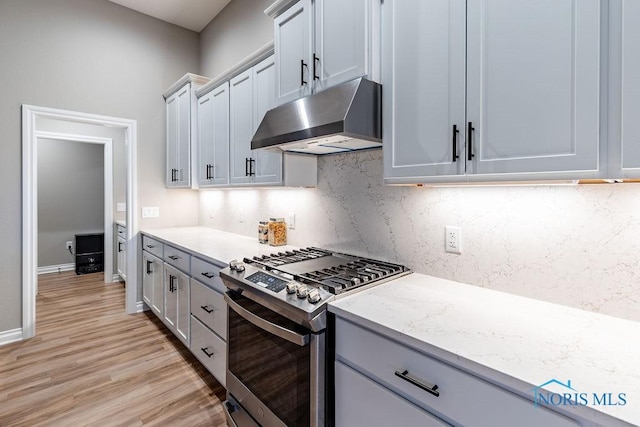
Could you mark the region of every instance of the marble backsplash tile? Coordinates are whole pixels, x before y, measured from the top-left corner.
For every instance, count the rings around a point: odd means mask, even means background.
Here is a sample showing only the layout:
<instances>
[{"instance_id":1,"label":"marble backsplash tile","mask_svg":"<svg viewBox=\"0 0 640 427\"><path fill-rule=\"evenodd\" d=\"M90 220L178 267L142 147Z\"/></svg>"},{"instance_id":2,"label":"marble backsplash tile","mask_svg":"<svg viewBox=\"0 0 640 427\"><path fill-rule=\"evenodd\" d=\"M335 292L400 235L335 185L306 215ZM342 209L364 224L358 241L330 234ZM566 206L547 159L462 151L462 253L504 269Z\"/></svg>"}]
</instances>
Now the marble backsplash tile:
<instances>
[{"instance_id":1,"label":"marble backsplash tile","mask_svg":"<svg viewBox=\"0 0 640 427\"><path fill-rule=\"evenodd\" d=\"M461 282L629 319L640 321L640 184L561 186L468 187L441 188L384 186L382 175L382 154L379 150L319 157L318 187L314 189L248 189L200 191L200 225L257 237L257 222L271 216L284 217L290 212L296 213L296 229L289 231L289 244L303 246L314 245L403 263L418 272ZM461 255L444 252L444 229L446 225L460 226L463 233Z\"/></svg>"}]
</instances>

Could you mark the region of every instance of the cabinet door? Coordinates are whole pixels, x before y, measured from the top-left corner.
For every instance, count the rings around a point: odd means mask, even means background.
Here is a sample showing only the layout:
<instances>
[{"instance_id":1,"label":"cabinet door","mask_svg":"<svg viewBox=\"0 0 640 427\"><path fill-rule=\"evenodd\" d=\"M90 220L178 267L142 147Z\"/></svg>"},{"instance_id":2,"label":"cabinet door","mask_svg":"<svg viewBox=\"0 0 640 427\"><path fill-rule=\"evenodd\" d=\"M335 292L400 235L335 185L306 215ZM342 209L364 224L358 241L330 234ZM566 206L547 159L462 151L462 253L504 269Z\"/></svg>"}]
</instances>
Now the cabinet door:
<instances>
[{"instance_id":1,"label":"cabinet door","mask_svg":"<svg viewBox=\"0 0 640 427\"><path fill-rule=\"evenodd\" d=\"M467 119L475 129L471 137L473 160L467 164L467 173L483 174L597 170L599 145L600 39L600 0L468 0L467 43Z\"/></svg>"},{"instance_id":2,"label":"cabinet door","mask_svg":"<svg viewBox=\"0 0 640 427\"><path fill-rule=\"evenodd\" d=\"M178 173L175 187L189 187L191 182L190 180L191 176L190 163L191 149L190 145L191 137L191 84L186 84L178 93L177 99L178 117L177 164Z\"/></svg>"},{"instance_id":3,"label":"cabinet door","mask_svg":"<svg viewBox=\"0 0 640 427\"><path fill-rule=\"evenodd\" d=\"M335 362L335 427L368 426L403 426L440 427L449 425L435 416L405 400L401 397L347 366L339 362Z\"/></svg>"},{"instance_id":4,"label":"cabinet door","mask_svg":"<svg viewBox=\"0 0 640 427\"><path fill-rule=\"evenodd\" d=\"M117 237L117 271L120 276L124 279L126 279L126 240L121 237Z\"/></svg>"},{"instance_id":5,"label":"cabinet door","mask_svg":"<svg viewBox=\"0 0 640 427\"><path fill-rule=\"evenodd\" d=\"M275 107L275 58L271 56L252 68L254 85L253 97L254 119L254 133L258 127L267 111ZM252 154L255 161L255 182L263 184L280 184L282 181L282 151L254 150Z\"/></svg>"},{"instance_id":6,"label":"cabinet door","mask_svg":"<svg viewBox=\"0 0 640 427\"><path fill-rule=\"evenodd\" d=\"M164 315L164 297L165 293L164 286L164 264L162 260L154 256L150 256L150 260L152 261L151 269L152 273L152 295L151 308L161 320ZM145 262L145 269L147 266Z\"/></svg>"},{"instance_id":7,"label":"cabinet door","mask_svg":"<svg viewBox=\"0 0 640 427\"><path fill-rule=\"evenodd\" d=\"M636 122L640 114L640 61L640 29L637 24L640 17L640 2L632 0L622 0L622 8L621 13L622 17L621 52L622 66L621 73L613 78L620 79L622 99L621 106L621 121L620 138L621 144L620 153L616 160L616 168L613 172L617 177L640 178L640 127ZM611 140L612 145L617 143Z\"/></svg>"},{"instance_id":8,"label":"cabinet door","mask_svg":"<svg viewBox=\"0 0 640 427\"><path fill-rule=\"evenodd\" d=\"M213 93L210 92L198 99L197 107L198 121L198 184L202 187L212 185L213 181L212 176L212 170L214 163L214 152L213 99Z\"/></svg>"},{"instance_id":9,"label":"cabinet door","mask_svg":"<svg viewBox=\"0 0 640 427\"><path fill-rule=\"evenodd\" d=\"M166 187L174 187L176 184L175 178L178 167L177 153L178 139L178 107L177 94L174 94L166 100L166 137L167 141L166 148Z\"/></svg>"},{"instance_id":10,"label":"cabinet door","mask_svg":"<svg viewBox=\"0 0 640 427\"><path fill-rule=\"evenodd\" d=\"M310 71L312 66L311 62L312 42L312 0L301 0L274 20L274 45L276 61L276 91L278 104L282 104L296 99L310 93L313 76Z\"/></svg>"},{"instance_id":11,"label":"cabinet door","mask_svg":"<svg viewBox=\"0 0 640 427\"><path fill-rule=\"evenodd\" d=\"M175 290L177 303L176 324L176 328L175 332L179 339L189 347L190 315L190 280L189 276L181 272L178 272L175 286Z\"/></svg>"},{"instance_id":12,"label":"cabinet door","mask_svg":"<svg viewBox=\"0 0 640 427\"><path fill-rule=\"evenodd\" d=\"M415 0L405 1L389 0L384 2L382 37L382 79L384 91L383 102L384 175L387 182L402 181L420 182L431 176L453 176L464 173L465 81L465 0ZM458 131L454 133L454 125Z\"/></svg>"},{"instance_id":13,"label":"cabinet door","mask_svg":"<svg viewBox=\"0 0 640 427\"><path fill-rule=\"evenodd\" d=\"M213 113L213 153L214 161L210 175L211 175L214 185L227 185L229 182L229 146L230 142L229 133L229 83L227 82L219 86L212 91Z\"/></svg>"},{"instance_id":14,"label":"cabinet door","mask_svg":"<svg viewBox=\"0 0 640 427\"><path fill-rule=\"evenodd\" d=\"M163 292L163 266L162 261L145 251L142 254L143 262L142 266L143 270L142 274L143 288L143 300L157 315L161 315L162 311L161 309L162 303L158 304L158 299L161 303Z\"/></svg>"},{"instance_id":15,"label":"cabinet door","mask_svg":"<svg viewBox=\"0 0 640 427\"><path fill-rule=\"evenodd\" d=\"M251 140L254 134L253 107L253 87L252 70L250 69L233 78L230 82L230 150L231 154L230 159L230 180L231 184L247 184L252 182L252 177L249 173L253 166L250 161L251 159Z\"/></svg>"},{"instance_id":16,"label":"cabinet door","mask_svg":"<svg viewBox=\"0 0 640 427\"><path fill-rule=\"evenodd\" d=\"M371 16L372 0L316 0L314 6L315 38L314 43L315 49L311 67L315 92L368 74L371 54L369 43L371 28Z\"/></svg>"},{"instance_id":17,"label":"cabinet door","mask_svg":"<svg viewBox=\"0 0 640 427\"><path fill-rule=\"evenodd\" d=\"M164 266L164 294L165 298L164 305L164 322L175 334L176 328L178 310L176 287L179 273L178 270L165 263Z\"/></svg>"}]
</instances>

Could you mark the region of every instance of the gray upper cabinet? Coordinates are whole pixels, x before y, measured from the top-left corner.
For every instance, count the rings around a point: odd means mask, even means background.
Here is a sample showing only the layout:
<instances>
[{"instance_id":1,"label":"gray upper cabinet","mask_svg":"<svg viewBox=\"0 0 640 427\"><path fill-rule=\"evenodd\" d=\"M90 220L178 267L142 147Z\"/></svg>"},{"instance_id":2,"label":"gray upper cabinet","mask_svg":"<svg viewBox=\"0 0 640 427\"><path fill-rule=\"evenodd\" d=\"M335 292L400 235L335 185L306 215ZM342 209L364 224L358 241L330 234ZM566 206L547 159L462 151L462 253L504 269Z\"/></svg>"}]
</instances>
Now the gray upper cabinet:
<instances>
[{"instance_id":1,"label":"gray upper cabinet","mask_svg":"<svg viewBox=\"0 0 640 427\"><path fill-rule=\"evenodd\" d=\"M196 171L195 147L192 148L192 143L195 143L198 131L197 126L196 101L195 90L209 80L203 77L191 74L186 74L169 89L163 95L166 101L166 187L171 188L189 188L198 182L198 178L191 175Z\"/></svg>"},{"instance_id":2,"label":"gray upper cabinet","mask_svg":"<svg viewBox=\"0 0 640 427\"><path fill-rule=\"evenodd\" d=\"M384 101L384 173L386 183L415 183L539 179L572 179L601 177L599 120L601 108L600 102L601 32L600 0L523 0L515 2L491 0L454 0L404 1L384 0L382 50Z\"/></svg>"},{"instance_id":3,"label":"gray upper cabinet","mask_svg":"<svg viewBox=\"0 0 640 427\"><path fill-rule=\"evenodd\" d=\"M229 184L229 83L225 82L198 99L198 146L199 150L198 171L198 181L200 187L224 186Z\"/></svg>"},{"instance_id":4,"label":"gray upper cabinet","mask_svg":"<svg viewBox=\"0 0 640 427\"><path fill-rule=\"evenodd\" d=\"M250 143L254 133L253 104L253 74L251 68L233 78L230 83L230 184L250 184L252 181L253 164L251 156L251 148Z\"/></svg>"},{"instance_id":5,"label":"gray upper cabinet","mask_svg":"<svg viewBox=\"0 0 640 427\"><path fill-rule=\"evenodd\" d=\"M274 56L270 56L252 68L254 89L253 94L254 121L253 134L257 130L266 112L276 106L275 93L275 61ZM254 160L255 183L264 184L280 184L282 181L282 152L265 150L252 150L252 157Z\"/></svg>"},{"instance_id":6,"label":"gray upper cabinet","mask_svg":"<svg viewBox=\"0 0 640 427\"><path fill-rule=\"evenodd\" d=\"M610 178L640 178L640 127L636 122L640 116L640 48L640 29L637 24L640 14L640 2L631 0L611 0L609 4L610 10L610 50L609 54L610 64L609 72L610 82L609 139Z\"/></svg>"},{"instance_id":7,"label":"gray upper cabinet","mask_svg":"<svg viewBox=\"0 0 640 427\"><path fill-rule=\"evenodd\" d=\"M379 16L380 0L300 0L279 15L275 11L274 26L274 39L276 62L276 93L277 103L281 104L362 76L377 80L377 71L373 65L377 63Z\"/></svg>"}]
</instances>

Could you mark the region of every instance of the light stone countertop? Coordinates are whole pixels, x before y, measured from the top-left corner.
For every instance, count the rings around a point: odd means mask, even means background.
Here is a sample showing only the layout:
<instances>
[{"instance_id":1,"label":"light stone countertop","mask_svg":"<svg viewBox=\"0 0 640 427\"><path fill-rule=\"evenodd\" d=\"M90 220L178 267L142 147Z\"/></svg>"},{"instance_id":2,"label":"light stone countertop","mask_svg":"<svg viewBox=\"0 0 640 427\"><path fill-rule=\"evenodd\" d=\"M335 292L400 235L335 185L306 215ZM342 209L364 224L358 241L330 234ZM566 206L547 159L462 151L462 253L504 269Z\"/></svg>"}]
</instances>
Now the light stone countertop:
<instances>
[{"instance_id":1,"label":"light stone countertop","mask_svg":"<svg viewBox=\"0 0 640 427\"><path fill-rule=\"evenodd\" d=\"M569 379L573 388L590 396L588 406L553 406L554 410L606 426L625 425L640 425L640 323L621 319L414 273L392 281L339 299L329 304L329 310L337 315L437 358L528 398L533 399L533 388L554 378L565 383ZM619 393L626 393L626 406L592 406L592 394L613 393L614 400ZM547 388L552 393L563 392L553 388Z\"/></svg>"},{"instance_id":2,"label":"light stone countertop","mask_svg":"<svg viewBox=\"0 0 640 427\"><path fill-rule=\"evenodd\" d=\"M254 238L204 227L184 227L149 229L142 229L141 233L183 250L191 253L197 257L221 267L226 267L231 260L241 260L245 257L258 256L290 250L297 249L297 247L289 246L273 246L258 243L257 236L257 224L256 226L256 237Z\"/></svg>"}]
</instances>

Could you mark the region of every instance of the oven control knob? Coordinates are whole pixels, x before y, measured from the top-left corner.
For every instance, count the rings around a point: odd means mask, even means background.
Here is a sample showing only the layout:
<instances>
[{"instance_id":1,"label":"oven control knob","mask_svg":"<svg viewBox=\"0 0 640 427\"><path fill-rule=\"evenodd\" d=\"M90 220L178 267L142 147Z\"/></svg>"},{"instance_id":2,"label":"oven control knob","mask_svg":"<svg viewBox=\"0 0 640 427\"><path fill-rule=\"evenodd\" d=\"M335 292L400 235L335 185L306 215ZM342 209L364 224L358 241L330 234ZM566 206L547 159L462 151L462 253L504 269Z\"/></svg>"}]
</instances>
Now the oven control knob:
<instances>
[{"instance_id":1,"label":"oven control knob","mask_svg":"<svg viewBox=\"0 0 640 427\"><path fill-rule=\"evenodd\" d=\"M307 298L309 292L309 288L303 284L300 284L297 289L296 293L298 298L303 299Z\"/></svg>"},{"instance_id":2,"label":"oven control knob","mask_svg":"<svg viewBox=\"0 0 640 427\"><path fill-rule=\"evenodd\" d=\"M308 294L307 298L308 302L314 304L318 303L321 299L321 297L320 293L318 289L312 289L312 290L308 292Z\"/></svg>"},{"instance_id":3,"label":"oven control knob","mask_svg":"<svg viewBox=\"0 0 640 427\"><path fill-rule=\"evenodd\" d=\"M230 270L235 271L237 270L238 261L236 260L232 260L231 262L230 260L229 266Z\"/></svg>"},{"instance_id":4,"label":"oven control knob","mask_svg":"<svg viewBox=\"0 0 640 427\"><path fill-rule=\"evenodd\" d=\"M295 294L300 284L298 282L294 281L289 281L286 286L286 290L287 294Z\"/></svg>"},{"instance_id":5,"label":"oven control knob","mask_svg":"<svg viewBox=\"0 0 640 427\"><path fill-rule=\"evenodd\" d=\"M244 263L240 262L235 265L235 270L238 272L243 272L245 271L245 267Z\"/></svg>"}]
</instances>

